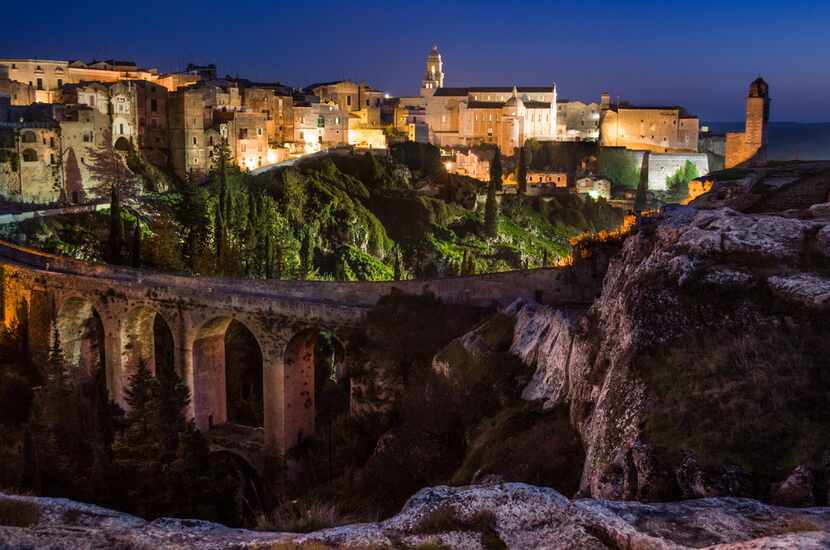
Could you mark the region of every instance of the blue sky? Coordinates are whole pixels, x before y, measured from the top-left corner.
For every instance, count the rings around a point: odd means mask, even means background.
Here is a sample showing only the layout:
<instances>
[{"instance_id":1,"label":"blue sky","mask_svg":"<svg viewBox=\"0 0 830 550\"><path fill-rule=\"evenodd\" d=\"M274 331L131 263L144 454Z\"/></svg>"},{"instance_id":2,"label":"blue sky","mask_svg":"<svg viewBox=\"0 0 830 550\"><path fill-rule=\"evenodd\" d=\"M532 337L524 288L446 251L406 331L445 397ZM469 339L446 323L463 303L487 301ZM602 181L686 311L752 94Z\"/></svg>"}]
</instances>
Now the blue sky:
<instances>
[{"instance_id":1,"label":"blue sky","mask_svg":"<svg viewBox=\"0 0 830 550\"><path fill-rule=\"evenodd\" d=\"M417 94L426 54L435 42L444 56L448 85L545 85L556 81L562 97L595 101L603 90L633 102L683 105L706 120L738 120L743 118L743 100L749 82L760 73L770 82L774 121L830 122L830 31L830 2L743 0L672 2L477 1L340 1L291 2L241 0L226 2L180 0L106 3L41 1L4 7L0 36L0 57L90 58L125 58L169 72L190 62L217 63L221 73L302 85L315 81L343 78L362 79L393 94Z\"/></svg>"}]
</instances>

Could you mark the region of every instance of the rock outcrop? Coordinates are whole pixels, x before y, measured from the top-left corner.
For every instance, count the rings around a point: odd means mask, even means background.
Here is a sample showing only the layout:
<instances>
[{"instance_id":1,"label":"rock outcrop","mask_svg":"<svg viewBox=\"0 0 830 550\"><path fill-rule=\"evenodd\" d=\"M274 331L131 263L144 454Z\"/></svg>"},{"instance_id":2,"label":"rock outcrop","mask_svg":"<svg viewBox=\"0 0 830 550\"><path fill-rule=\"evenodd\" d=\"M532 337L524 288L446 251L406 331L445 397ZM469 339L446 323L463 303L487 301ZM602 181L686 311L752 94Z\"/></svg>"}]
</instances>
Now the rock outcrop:
<instances>
[{"instance_id":1,"label":"rock outcrop","mask_svg":"<svg viewBox=\"0 0 830 550\"><path fill-rule=\"evenodd\" d=\"M830 546L830 509L814 508L791 509L765 505L749 499L717 498L665 504L649 504L595 500L570 500L551 489L515 483L450 488L442 486L424 489L411 498L400 513L386 521L337 527L303 535L233 529L203 521L164 518L149 522L122 513L60 499L0 495L0 547L81 550L103 548L136 549L246 549L395 548L438 547L458 549L497 548L526 549L641 549L678 550L686 548L748 549L777 548L819 549Z\"/></svg>"},{"instance_id":2,"label":"rock outcrop","mask_svg":"<svg viewBox=\"0 0 830 550\"><path fill-rule=\"evenodd\" d=\"M741 178L714 183L712 191L685 207L669 207L657 217L644 219L628 237L619 256L612 261L600 297L581 319L535 304L515 304L516 327L513 350L527 363L536 366L536 374L522 395L550 407L566 405L587 453L579 495L611 499L653 501L735 495L799 505L827 503L827 453L830 446L830 375L827 359L830 355L830 271L827 248L830 231L830 163L813 163L742 173Z\"/></svg>"}]
</instances>

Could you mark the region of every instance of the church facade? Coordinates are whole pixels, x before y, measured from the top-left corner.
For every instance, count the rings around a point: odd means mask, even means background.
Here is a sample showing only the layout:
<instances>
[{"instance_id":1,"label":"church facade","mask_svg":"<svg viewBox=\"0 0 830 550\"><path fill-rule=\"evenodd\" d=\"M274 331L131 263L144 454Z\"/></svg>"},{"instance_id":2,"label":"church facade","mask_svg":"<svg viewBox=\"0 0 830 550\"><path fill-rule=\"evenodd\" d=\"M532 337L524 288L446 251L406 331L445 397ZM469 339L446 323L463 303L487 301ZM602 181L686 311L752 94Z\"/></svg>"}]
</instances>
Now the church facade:
<instances>
[{"instance_id":1,"label":"church facade","mask_svg":"<svg viewBox=\"0 0 830 550\"><path fill-rule=\"evenodd\" d=\"M425 76L421 85L421 95L425 101L425 116L430 142L441 147L496 145L504 155L512 155L515 148L523 146L527 139L546 140L555 140L557 136L557 94L555 84L548 87L519 86L507 87L496 86L452 88L443 86L445 74L442 57L434 46L427 59Z\"/></svg>"}]
</instances>

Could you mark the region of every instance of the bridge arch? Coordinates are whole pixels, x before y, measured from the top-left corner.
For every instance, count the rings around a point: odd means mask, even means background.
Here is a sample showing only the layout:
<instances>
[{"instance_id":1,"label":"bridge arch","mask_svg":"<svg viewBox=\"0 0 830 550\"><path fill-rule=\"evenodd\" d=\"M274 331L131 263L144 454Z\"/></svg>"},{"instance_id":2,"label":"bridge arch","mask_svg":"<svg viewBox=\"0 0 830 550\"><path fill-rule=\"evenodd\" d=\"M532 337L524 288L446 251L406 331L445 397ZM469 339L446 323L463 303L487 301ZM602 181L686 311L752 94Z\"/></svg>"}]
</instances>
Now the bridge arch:
<instances>
[{"instance_id":1,"label":"bridge arch","mask_svg":"<svg viewBox=\"0 0 830 550\"><path fill-rule=\"evenodd\" d=\"M135 372L141 360L145 361L150 371L154 374L162 366L175 368L175 340L171 325L158 310L144 305L139 305L130 309L121 322L119 340L120 363L117 372L112 373L111 392L122 407L126 405L123 398L131 377Z\"/></svg>"},{"instance_id":2,"label":"bridge arch","mask_svg":"<svg viewBox=\"0 0 830 550\"><path fill-rule=\"evenodd\" d=\"M107 365L106 337L100 307L90 300L79 296L70 296L63 300L56 316L57 331L67 368L70 373L77 375L92 375L97 368Z\"/></svg>"},{"instance_id":3,"label":"bridge arch","mask_svg":"<svg viewBox=\"0 0 830 550\"><path fill-rule=\"evenodd\" d=\"M263 386L264 382L263 355L261 342L247 322L230 316L219 316L202 323L195 333L192 349L192 385L191 389L194 414L197 426L204 431L215 425L233 422L260 427L264 425Z\"/></svg>"},{"instance_id":4,"label":"bridge arch","mask_svg":"<svg viewBox=\"0 0 830 550\"><path fill-rule=\"evenodd\" d=\"M319 422L330 423L338 414L348 410L348 378L345 366L346 347L335 332L324 327L307 327L295 332L286 345L283 357L284 373L283 387L284 391L284 424L285 428L284 443L288 449L302 442L302 440L314 434Z\"/></svg>"}]
</instances>

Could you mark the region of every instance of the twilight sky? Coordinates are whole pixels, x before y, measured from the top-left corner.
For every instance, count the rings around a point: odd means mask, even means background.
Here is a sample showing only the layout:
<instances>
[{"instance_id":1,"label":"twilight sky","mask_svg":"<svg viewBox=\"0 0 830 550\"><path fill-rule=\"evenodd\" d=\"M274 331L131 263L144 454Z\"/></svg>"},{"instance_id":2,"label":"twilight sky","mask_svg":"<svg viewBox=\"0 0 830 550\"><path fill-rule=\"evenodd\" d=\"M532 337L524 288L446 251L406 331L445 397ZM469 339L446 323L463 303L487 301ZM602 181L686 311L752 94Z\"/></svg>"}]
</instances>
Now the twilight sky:
<instances>
[{"instance_id":1,"label":"twilight sky","mask_svg":"<svg viewBox=\"0 0 830 550\"><path fill-rule=\"evenodd\" d=\"M680 104L707 121L741 120L748 83L760 73L770 82L774 121L830 122L830 31L830 2L797 0L639 1L523 1L381 0L346 1L160 0L105 2L43 0L4 7L0 27L0 57L35 57L57 59L122 58L169 73L191 62L217 64L221 73L300 86L316 81L349 78L366 81L380 89L399 95L416 95L428 51L435 42L443 54L448 86L479 85L546 85L556 81L561 97L596 101L603 90L637 103Z\"/></svg>"}]
</instances>

